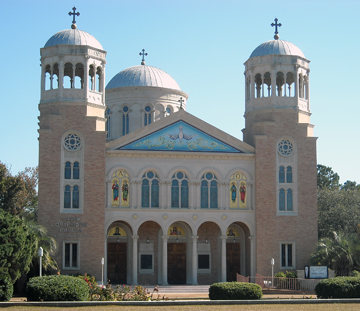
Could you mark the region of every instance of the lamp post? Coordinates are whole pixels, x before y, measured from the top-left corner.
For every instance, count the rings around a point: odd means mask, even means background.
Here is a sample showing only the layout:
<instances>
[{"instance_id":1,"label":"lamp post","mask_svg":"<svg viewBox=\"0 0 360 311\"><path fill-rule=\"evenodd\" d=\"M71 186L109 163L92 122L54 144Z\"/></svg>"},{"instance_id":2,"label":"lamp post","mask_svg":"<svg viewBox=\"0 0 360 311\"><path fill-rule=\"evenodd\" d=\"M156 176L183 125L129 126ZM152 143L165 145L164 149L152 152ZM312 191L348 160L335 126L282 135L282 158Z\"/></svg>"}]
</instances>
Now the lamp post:
<instances>
[{"instance_id":1,"label":"lamp post","mask_svg":"<svg viewBox=\"0 0 360 311\"><path fill-rule=\"evenodd\" d=\"M39 275L41 278L42 274L42 264L43 248L41 247L40 246L38 250L39 262Z\"/></svg>"},{"instance_id":2,"label":"lamp post","mask_svg":"<svg viewBox=\"0 0 360 311\"><path fill-rule=\"evenodd\" d=\"M102 285L104 285L103 277L104 265L104 258L101 258L102 272Z\"/></svg>"},{"instance_id":3,"label":"lamp post","mask_svg":"<svg viewBox=\"0 0 360 311\"><path fill-rule=\"evenodd\" d=\"M273 283L274 285L273 275L274 277L274 262L275 264L274 258L271 259L272 271L272 287L274 287Z\"/></svg>"}]
</instances>

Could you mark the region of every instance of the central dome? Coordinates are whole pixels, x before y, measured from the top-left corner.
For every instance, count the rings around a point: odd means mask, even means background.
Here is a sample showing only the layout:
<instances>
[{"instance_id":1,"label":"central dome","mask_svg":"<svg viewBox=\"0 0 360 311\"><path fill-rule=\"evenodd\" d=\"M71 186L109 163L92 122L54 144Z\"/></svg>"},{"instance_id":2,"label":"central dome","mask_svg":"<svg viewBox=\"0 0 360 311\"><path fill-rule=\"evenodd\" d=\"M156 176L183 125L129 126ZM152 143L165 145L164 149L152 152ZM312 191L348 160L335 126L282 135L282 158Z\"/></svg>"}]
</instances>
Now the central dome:
<instances>
[{"instance_id":1,"label":"central dome","mask_svg":"<svg viewBox=\"0 0 360 311\"><path fill-rule=\"evenodd\" d=\"M270 40L260 45L254 50L250 56L251 59L251 57L255 57L275 54L278 55L290 55L299 56L303 58L305 58L304 54L303 53L298 47L291 43L287 41L279 40Z\"/></svg>"},{"instance_id":2,"label":"central dome","mask_svg":"<svg viewBox=\"0 0 360 311\"><path fill-rule=\"evenodd\" d=\"M103 50L102 46L97 39L87 32L76 29L68 29L59 32L52 36L46 43L44 47L48 47L58 45L77 45L88 46L99 49Z\"/></svg>"},{"instance_id":3,"label":"central dome","mask_svg":"<svg viewBox=\"0 0 360 311\"><path fill-rule=\"evenodd\" d=\"M130 67L120 72L113 77L107 85L106 89L121 87L140 86L146 86L167 88L172 89L181 90L179 86L175 80L168 74L164 71L155 67L144 65L140 65L136 66Z\"/></svg>"}]
</instances>

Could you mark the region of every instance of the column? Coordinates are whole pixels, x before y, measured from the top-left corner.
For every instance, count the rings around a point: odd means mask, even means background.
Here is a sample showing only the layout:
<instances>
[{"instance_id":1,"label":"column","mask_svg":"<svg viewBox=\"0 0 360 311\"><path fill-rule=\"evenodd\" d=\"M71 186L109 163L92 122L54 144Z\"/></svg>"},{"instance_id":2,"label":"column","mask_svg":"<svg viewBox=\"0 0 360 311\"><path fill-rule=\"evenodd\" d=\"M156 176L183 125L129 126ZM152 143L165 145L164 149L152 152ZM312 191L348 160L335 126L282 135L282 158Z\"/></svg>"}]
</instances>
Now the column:
<instances>
[{"instance_id":1,"label":"column","mask_svg":"<svg viewBox=\"0 0 360 311\"><path fill-rule=\"evenodd\" d=\"M250 276L255 277L256 273L256 262L255 245L255 239L253 235L251 235L249 236L250 242Z\"/></svg>"},{"instance_id":2,"label":"column","mask_svg":"<svg viewBox=\"0 0 360 311\"><path fill-rule=\"evenodd\" d=\"M84 77L84 81L85 99L88 100L89 96L89 61L90 57L88 54L86 57L85 55L86 62L85 60Z\"/></svg>"},{"instance_id":3,"label":"column","mask_svg":"<svg viewBox=\"0 0 360 311\"><path fill-rule=\"evenodd\" d=\"M272 90L271 98L272 98L271 102L273 106L276 106L276 90L277 92L276 87L276 72L274 68L271 72L271 92Z\"/></svg>"},{"instance_id":4,"label":"column","mask_svg":"<svg viewBox=\"0 0 360 311\"><path fill-rule=\"evenodd\" d=\"M63 84L64 72L64 64L63 60L60 60L59 63L59 81L58 85L59 93L59 97L62 98L63 96L64 82ZM58 57L61 59L64 57L60 56Z\"/></svg>"},{"instance_id":5,"label":"column","mask_svg":"<svg viewBox=\"0 0 360 311\"><path fill-rule=\"evenodd\" d=\"M138 258L138 240L139 236L138 235L134 235L133 237L132 235L133 243L133 272L132 285L137 285L137 276Z\"/></svg>"},{"instance_id":6,"label":"column","mask_svg":"<svg viewBox=\"0 0 360 311\"><path fill-rule=\"evenodd\" d=\"M222 282L226 282L226 244L227 236L221 236L221 280Z\"/></svg>"},{"instance_id":7,"label":"column","mask_svg":"<svg viewBox=\"0 0 360 311\"><path fill-rule=\"evenodd\" d=\"M306 89L307 95L306 93L307 105L308 110L310 113L310 76L309 78L310 73L310 69L308 69L307 72L307 85Z\"/></svg>"},{"instance_id":8,"label":"column","mask_svg":"<svg viewBox=\"0 0 360 311\"><path fill-rule=\"evenodd\" d=\"M299 65L295 65L295 79L294 77L295 83L294 81L295 85L295 96L297 104L298 106L299 98L299 75L298 68L299 70Z\"/></svg>"},{"instance_id":9,"label":"column","mask_svg":"<svg viewBox=\"0 0 360 311\"><path fill-rule=\"evenodd\" d=\"M168 285L167 276L167 263L168 259L167 252L167 248L168 238L170 238L166 235L162 236L163 240L162 251L163 249L162 266L162 275L163 279L162 281L162 285Z\"/></svg>"},{"instance_id":10,"label":"column","mask_svg":"<svg viewBox=\"0 0 360 311\"><path fill-rule=\"evenodd\" d=\"M198 236L192 236L192 273L192 285L197 285L197 261L198 257L197 250L197 244Z\"/></svg>"}]
</instances>

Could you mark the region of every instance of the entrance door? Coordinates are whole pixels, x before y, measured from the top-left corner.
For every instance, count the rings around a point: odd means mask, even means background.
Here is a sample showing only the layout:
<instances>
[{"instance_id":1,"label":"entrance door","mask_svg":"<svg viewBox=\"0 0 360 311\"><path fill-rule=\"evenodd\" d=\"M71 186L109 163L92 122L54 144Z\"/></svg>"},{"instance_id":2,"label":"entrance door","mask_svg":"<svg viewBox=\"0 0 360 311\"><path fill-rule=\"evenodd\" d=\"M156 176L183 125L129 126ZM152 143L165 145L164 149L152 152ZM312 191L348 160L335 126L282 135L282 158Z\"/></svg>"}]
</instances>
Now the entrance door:
<instances>
[{"instance_id":1,"label":"entrance door","mask_svg":"<svg viewBox=\"0 0 360 311\"><path fill-rule=\"evenodd\" d=\"M235 281L236 281L236 273L240 274L240 244L238 243L227 243L226 246L226 262L227 280L228 282Z\"/></svg>"},{"instance_id":2,"label":"entrance door","mask_svg":"<svg viewBox=\"0 0 360 311\"><path fill-rule=\"evenodd\" d=\"M168 243L168 284L186 284L186 243Z\"/></svg>"},{"instance_id":3,"label":"entrance door","mask_svg":"<svg viewBox=\"0 0 360 311\"><path fill-rule=\"evenodd\" d=\"M108 251L107 276L111 283L112 284L126 284L127 266L127 251L126 253L127 247L127 243L108 243Z\"/></svg>"}]
</instances>

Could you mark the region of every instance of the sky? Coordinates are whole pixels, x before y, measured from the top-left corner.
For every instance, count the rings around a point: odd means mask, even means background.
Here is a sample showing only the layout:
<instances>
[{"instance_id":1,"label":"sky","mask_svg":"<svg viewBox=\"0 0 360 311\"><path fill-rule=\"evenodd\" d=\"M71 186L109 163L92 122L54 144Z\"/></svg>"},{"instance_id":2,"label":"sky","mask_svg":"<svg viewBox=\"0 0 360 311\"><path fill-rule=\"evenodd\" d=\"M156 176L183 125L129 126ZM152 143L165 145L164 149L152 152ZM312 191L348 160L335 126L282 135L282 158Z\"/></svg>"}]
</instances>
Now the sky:
<instances>
[{"instance_id":1,"label":"sky","mask_svg":"<svg viewBox=\"0 0 360 311\"><path fill-rule=\"evenodd\" d=\"M305 0L301 1L275 0L134 0L98 1L88 0L56 1L0 0L2 28L0 35L2 49L0 77L0 133L1 137L0 160L8 166L13 174L38 164L38 125L41 69L40 64L40 50L51 36L62 30L70 28L72 19L68 14L74 5L81 14L76 19L78 28L91 34L99 41L107 52L106 83L117 73L129 67L141 64L139 53L144 48L148 54L145 64L159 68L171 75L188 95L187 111L239 139L243 138L241 130L245 127L244 112L244 64L254 49L262 43L273 39L274 29L270 26L276 16L282 25L279 29L280 39L290 41L302 50L306 58L310 60L310 95L311 123L315 125L314 136L318 137L317 144L317 163L332 167L339 175L342 183L348 180L360 182L360 165L358 160L360 152L360 104L359 99L360 47L359 24L360 0Z\"/></svg>"}]
</instances>

